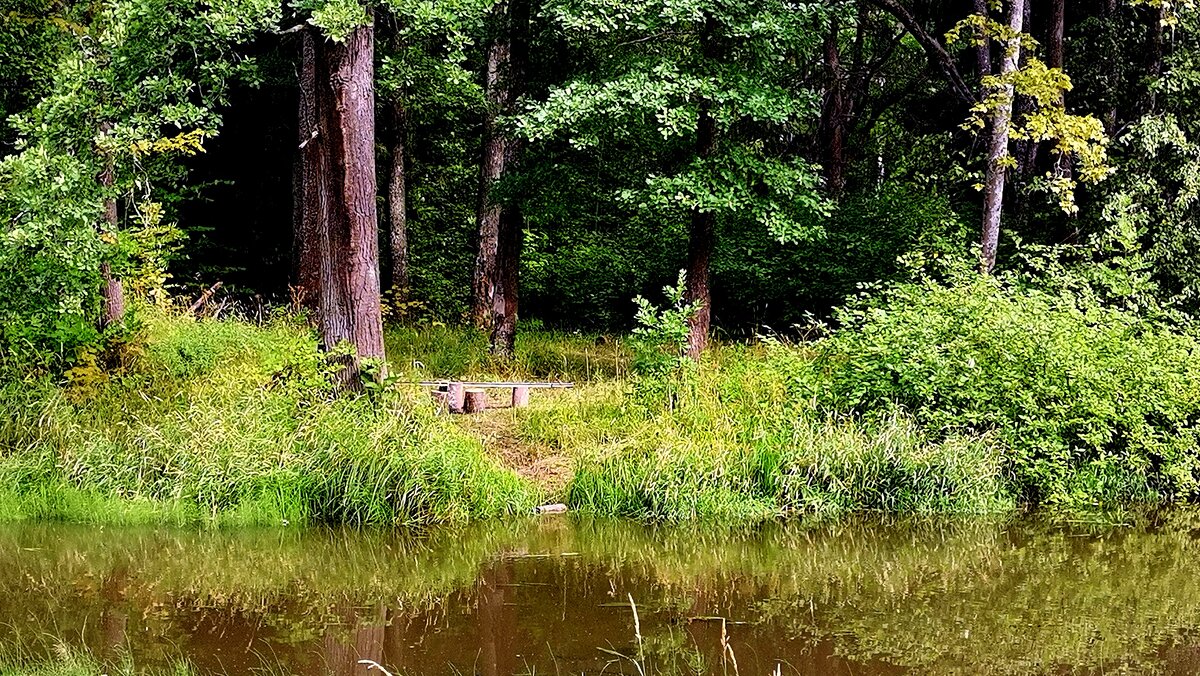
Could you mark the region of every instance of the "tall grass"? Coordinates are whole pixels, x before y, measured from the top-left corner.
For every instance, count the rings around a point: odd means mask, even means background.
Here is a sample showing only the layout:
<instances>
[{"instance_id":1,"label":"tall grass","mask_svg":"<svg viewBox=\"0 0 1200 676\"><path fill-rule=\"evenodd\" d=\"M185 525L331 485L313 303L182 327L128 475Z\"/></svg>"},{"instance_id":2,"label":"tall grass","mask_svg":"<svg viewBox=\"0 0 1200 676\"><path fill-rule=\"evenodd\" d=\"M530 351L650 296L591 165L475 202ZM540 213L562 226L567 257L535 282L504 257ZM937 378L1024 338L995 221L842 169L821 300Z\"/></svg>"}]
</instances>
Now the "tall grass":
<instances>
[{"instance_id":1,"label":"tall grass","mask_svg":"<svg viewBox=\"0 0 1200 676\"><path fill-rule=\"evenodd\" d=\"M521 422L523 436L531 442L551 444L576 458L575 474L568 488L568 501L577 508L600 514L658 519L757 519L791 515L826 517L856 511L978 513L1010 509L1014 503L1002 467L1001 450L986 437L955 437L934 441L902 414L867 422L848 417L834 418L817 412L810 402L790 399L786 368L769 350L725 346L689 382L674 388L680 395L675 407L666 407L616 387L597 397L579 396L539 406Z\"/></svg>"},{"instance_id":2,"label":"tall grass","mask_svg":"<svg viewBox=\"0 0 1200 676\"><path fill-rule=\"evenodd\" d=\"M477 440L435 412L424 398L393 393L378 397L331 397L324 387L323 366L313 337L303 328L281 321L262 328L239 322L199 322L154 315L147 324L144 345L128 357L130 364L122 372L73 371L65 385L45 381L9 382L0 387L0 519L52 519L132 523L206 521L233 524L289 523L414 524L482 518L527 510L538 499L537 490L488 458Z\"/></svg>"},{"instance_id":3,"label":"tall grass","mask_svg":"<svg viewBox=\"0 0 1200 676\"><path fill-rule=\"evenodd\" d=\"M483 336L471 329L391 327L387 333L388 356L398 381L444 378L575 380L577 389L538 393L530 408L468 417L438 415L420 388L405 384L365 397L334 397L328 393L324 362L310 330L282 318L264 326L148 315L143 338L127 348L122 369L100 369L86 354L64 380L0 378L0 519L56 519L86 522L264 524L419 524L476 519L525 512L540 499L556 499L586 512L657 520L716 519L747 521L793 516L824 518L854 512L984 513L1009 510L1020 504L1109 505L1141 500L1194 500L1196 455L1193 446L1197 372L1186 358L1193 339L1173 333L1099 332L1086 316L1057 310L1042 333L1063 338L1025 346L1028 365L1008 363L1019 329L1003 324L1000 336L937 319L938 330L963 344L951 353L935 347L919 352L933 309L879 314L859 335L841 332L815 345L717 345L700 366L649 375L632 373L629 343L532 328L521 335L513 361L491 359ZM1081 346L1102 333L1113 356L1091 358ZM985 365L1010 374L1006 381L972 375ZM1038 411L1039 400L1071 406ZM523 479L492 457L544 483ZM1055 416L1060 409L1072 412L1070 426ZM1042 304L1016 315L1030 321Z\"/></svg>"},{"instance_id":4,"label":"tall grass","mask_svg":"<svg viewBox=\"0 0 1200 676\"><path fill-rule=\"evenodd\" d=\"M437 324L423 327L390 326L385 333L386 350L394 371L410 379L459 377L485 379L500 378L565 380L579 382L595 382L626 377L629 373L630 350L623 339L551 330L535 325L523 325L517 337L515 355L511 360L498 360L489 355L487 337L481 332L468 327L454 327Z\"/></svg>"},{"instance_id":5,"label":"tall grass","mask_svg":"<svg viewBox=\"0 0 1200 676\"><path fill-rule=\"evenodd\" d=\"M139 674L146 676L190 676L196 672L186 663L179 660L167 668L158 670L136 669L128 655L122 655L117 661L105 662L89 652L63 643L57 643L50 658L35 658L13 650L9 647L0 652L0 676L132 676Z\"/></svg>"}]
</instances>

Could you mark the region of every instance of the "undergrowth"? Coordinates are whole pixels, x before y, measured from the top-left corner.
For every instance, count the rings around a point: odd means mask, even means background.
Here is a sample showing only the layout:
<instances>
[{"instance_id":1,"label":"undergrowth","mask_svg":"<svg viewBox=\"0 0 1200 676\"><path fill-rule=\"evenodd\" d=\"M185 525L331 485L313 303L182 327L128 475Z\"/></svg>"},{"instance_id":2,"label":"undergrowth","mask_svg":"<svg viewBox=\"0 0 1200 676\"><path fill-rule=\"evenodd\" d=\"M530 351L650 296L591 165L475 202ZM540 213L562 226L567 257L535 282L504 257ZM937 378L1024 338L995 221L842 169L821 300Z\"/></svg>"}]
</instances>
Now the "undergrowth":
<instances>
[{"instance_id":1,"label":"undergrowth","mask_svg":"<svg viewBox=\"0 0 1200 676\"><path fill-rule=\"evenodd\" d=\"M391 326L385 332L385 345L389 360L395 372L410 380L456 377L483 380L497 379L554 380L593 382L623 378L629 374L630 349L623 339L546 329L534 324L522 324L517 336L515 355L511 360L500 360L488 355L488 336L474 329L433 324L422 326Z\"/></svg>"},{"instance_id":2,"label":"undergrowth","mask_svg":"<svg viewBox=\"0 0 1200 676\"><path fill-rule=\"evenodd\" d=\"M149 313L141 337L125 344L119 369L97 355L84 355L61 383L43 377L5 378L0 386L0 519L62 519L87 522L260 524L274 523L418 524L476 519L528 511L538 499L557 499L585 512L657 520L703 519L754 520L793 516L824 518L855 512L986 513L1042 504L1076 510L1144 503L1195 502L1200 495L1200 343L1185 317L1135 309L1064 277L1054 284L1013 275L986 277L973 273L921 278L864 296L839 311L837 328L815 342L795 344L773 339L713 347L698 366L679 362L684 313L640 305L644 329L631 341L531 329L522 334L514 361L494 361L476 331L439 326L387 330L390 386L359 397L334 397L312 332L286 317L258 326L236 321L200 321ZM528 409L488 412L480 425L438 413L414 380L445 378L575 380L575 390L539 392ZM513 464L549 457L574 471L561 495L539 487L497 463L489 452ZM499 441L505 448L484 449L480 436Z\"/></svg>"},{"instance_id":3,"label":"undergrowth","mask_svg":"<svg viewBox=\"0 0 1200 676\"><path fill-rule=\"evenodd\" d=\"M935 442L950 437L990 435L1004 450L1004 471L1022 503L1076 507L1135 502L1187 502L1200 498L1200 345L1186 317L1173 317L1114 302L1062 271L1048 280L1009 275L985 278L969 270L940 281L930 277L894 287L849 305L841 313L842 328L820 345L815 377L804 368L795 369L794 391L812 397L821 409L855 414L867 420L903 414L911 417Z\"/></svg>"},{"instance_id":4,"label":"undergrowth","mask_svg":"<svg viewBox=\"0 0 1200 676\"><path fill-rule=\"evenodd\" d=\"M0 649L0 676L134 676L140 674L147 676L191 676L196 673L186 662L178 661L163 669L136 669L128 653L123 653L114 660L102 660L88 651L59 642L54 647L52 656L37 658L25 655L9 646Z\"/></svg>"},{"instance_id":5,"label":"undergrowth","mask_svg":"<svg viewBox=\"0 0 1200 676\"><path fill-rule=\"evenodd\" d=\"M768 339L758 346L726 346L713 349L699 369L664 375L636 374L630 386L541 407L522 420L522 435L531 443L549 444L576 458L576 472L568 490L569 503L596 513L659 519L760 518L783 515L829 516L855 511L980 513L1033 505L1086 511L1132 504L1196 502L1200 492L1200 344L1188 319L1160 308L1137 307L1136 299L1109 294L1059 268L1054 275L985 277L971 270L949 270L943 277L923 276L853 300L837 314L838 327L822 340L798 345ZM646 378L669 380L664 387L646 387Z\"/></svg>"},{"instance_id":6,"label":"undergrowth","mask_svg":"<svg viewBox=\"0 0 1200 676\"><path fill-rule=\"evenodd\" d=\"M0 389L0 518L135 523L147 522L244 524L281 523L415 524L483 518L528 510L537 499L537 489L487 458L478 441L435 412L429 402L413 393L391 392L372 397L331 397L315 341L306 329L282 320L260 327L234 321L202 321L155 316L148 321L142 347L129 347L124 369L68 374L68 383L8 381Z\"/></svg>"},{"instance_id":7,"label":"undergrowth","mask_svg":"<svg viewBox=\"0 0 1200 676\"><path fill-rule=\"evenodd\" d=\"M716 351L670 408L643 404L622 389L611 388L602 397L581 396L535 407L521 422L524 438L564 449L576 457L576 470L566 498L576 508L605 515L671 520L701 518L758 519L785 516L829 517L855 511L982 513L1010 509L1014 503L1002 474L1001 449L988 438L953 437L932 443L912 420L902 415L867 423L848 417L825 416L813 409L812 402L789 397L787 374L769 349L725 346Z\"/></svg>"}]
</instances>

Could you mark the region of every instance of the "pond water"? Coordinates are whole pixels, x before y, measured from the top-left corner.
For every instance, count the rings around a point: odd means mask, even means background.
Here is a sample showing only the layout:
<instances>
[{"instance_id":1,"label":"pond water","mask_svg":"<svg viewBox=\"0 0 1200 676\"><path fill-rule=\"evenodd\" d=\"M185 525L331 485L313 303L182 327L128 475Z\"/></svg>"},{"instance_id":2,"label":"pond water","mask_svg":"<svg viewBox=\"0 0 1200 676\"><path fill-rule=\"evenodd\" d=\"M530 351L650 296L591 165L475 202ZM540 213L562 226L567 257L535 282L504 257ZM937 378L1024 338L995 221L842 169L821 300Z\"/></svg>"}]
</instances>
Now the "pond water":
<instances>
[{"instance_id":1,"label":"pond water","mask_svg":"<svg viewBox=\"0 0 1200 676\"><path fill-rule=\"evenodd\" d=\"M137 667L154 671L186 659L198 673L369 674L359 660L373 660L395 674L654 674L1129 673L1196 673L1200 666L1200 513L1172 511L1103 526L1020 518L996 520L861 520L808 527L774 524L749 530L712 527L657 528L567 515L412 533L327 530L184 531L37 525L0 526L0 650L37 661L69 645L113 661L129 654Z\"/></svg>"}]
</instances>

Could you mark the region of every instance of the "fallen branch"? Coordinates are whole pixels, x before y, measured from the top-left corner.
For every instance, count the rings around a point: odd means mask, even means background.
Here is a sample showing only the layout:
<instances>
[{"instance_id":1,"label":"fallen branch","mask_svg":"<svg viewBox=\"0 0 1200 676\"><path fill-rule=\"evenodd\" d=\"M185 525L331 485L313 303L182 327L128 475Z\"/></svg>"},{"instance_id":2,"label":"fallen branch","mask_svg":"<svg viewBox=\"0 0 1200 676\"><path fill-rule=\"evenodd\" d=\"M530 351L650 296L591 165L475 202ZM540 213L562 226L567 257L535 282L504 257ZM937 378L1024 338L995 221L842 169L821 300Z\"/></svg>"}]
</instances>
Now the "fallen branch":
<instances>
[{"instance_id":1,"label":"fallen branch","mask_svg":"<svg viewBox=\"0 0 1200 676\"><path fill-rule=\"evenodd\" d=\"M208 300L213 296L213 294L223 286L223 282L218 281L204 292L189 308L188 313L195 313L207 304Z\"/></svg>"}]
</instances>

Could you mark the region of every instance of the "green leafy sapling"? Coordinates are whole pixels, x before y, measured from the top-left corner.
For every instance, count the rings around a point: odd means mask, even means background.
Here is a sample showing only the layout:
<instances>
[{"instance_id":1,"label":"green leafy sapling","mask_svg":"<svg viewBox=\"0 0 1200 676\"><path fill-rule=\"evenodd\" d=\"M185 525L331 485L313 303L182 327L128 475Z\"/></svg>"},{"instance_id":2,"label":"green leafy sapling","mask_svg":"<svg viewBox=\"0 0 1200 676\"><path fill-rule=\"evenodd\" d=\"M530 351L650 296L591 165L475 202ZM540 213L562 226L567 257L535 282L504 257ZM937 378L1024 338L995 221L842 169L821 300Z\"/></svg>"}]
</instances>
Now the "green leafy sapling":
<instances>
[{"instance_id":1,"label":"green leafy sapling","mask_svg":"<svg viewBox=\"0 0 1200 676\"><path fill-rule=\"evenodd\" d=\"M678 404L679 394L691 384L698 364L688 356L689 321L700 309L700 304L685 302L686 282L686 271L680 270L676 285L662 288L669 304L661 309L640 295L633 300L637 307L635 318L637 326L634 330L634 369L638 377L635 386L641 400L665 400L672 409Z\"/></svg>"}]
</instances>

